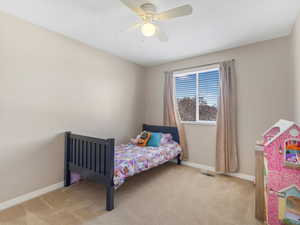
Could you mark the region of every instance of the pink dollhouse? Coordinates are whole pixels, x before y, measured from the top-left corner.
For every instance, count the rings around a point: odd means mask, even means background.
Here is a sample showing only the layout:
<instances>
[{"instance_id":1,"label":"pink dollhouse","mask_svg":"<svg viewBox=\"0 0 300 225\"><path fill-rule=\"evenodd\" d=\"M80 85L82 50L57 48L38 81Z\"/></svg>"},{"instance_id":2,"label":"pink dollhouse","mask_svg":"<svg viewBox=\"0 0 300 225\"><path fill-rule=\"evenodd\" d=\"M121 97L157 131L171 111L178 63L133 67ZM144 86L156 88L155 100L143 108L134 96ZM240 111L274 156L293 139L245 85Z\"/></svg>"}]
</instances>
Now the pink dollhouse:
<instances>
[{"instance_id":1,"label":"pink dollhouse","mask_svg":"<svg viewBox=\"0 0 300 225\"><path fill-rule=\"evenodd\" d=\"M285 120L280 120L263 134L263 141L265 161L265 183L266 215L268 225L300 225L300 127L293 122Z\"/></svg>"}]
</instances>

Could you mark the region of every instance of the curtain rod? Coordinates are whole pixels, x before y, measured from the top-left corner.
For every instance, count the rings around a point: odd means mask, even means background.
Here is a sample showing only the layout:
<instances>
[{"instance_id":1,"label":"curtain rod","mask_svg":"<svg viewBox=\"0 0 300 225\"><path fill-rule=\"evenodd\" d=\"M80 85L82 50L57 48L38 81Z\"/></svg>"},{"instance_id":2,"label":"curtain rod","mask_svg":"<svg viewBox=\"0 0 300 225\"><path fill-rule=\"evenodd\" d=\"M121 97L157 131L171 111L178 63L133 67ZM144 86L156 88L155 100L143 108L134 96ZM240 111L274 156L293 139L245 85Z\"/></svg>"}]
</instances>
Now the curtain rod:
<instances>
[{"instance_id":1,"label":"curtain rod","mask_svg":"<svg viewBox=\"0 0 300 225\"><path fill-rule=\"evenodd\" d=\"M202 67L210 66L222 63L223 62L225 61L218 61L220 62L210 63L208 64L195 66L178 69L168 71L171 72L177 72L185 70L193 69L197 68ZM231 61L235 61L235 59L231 59ZM229 59L228 61L230 61Z\"/></svg>"}]
</instances>

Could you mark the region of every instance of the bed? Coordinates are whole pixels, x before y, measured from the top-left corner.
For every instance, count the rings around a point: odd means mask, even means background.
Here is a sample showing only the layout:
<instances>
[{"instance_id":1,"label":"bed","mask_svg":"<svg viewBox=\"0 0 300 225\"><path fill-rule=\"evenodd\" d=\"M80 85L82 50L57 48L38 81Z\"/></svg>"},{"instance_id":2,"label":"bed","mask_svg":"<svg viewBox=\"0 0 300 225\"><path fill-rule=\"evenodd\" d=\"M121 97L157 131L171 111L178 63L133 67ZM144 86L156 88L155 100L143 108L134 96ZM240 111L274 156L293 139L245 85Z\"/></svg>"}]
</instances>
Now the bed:
<instances>
[{"instance_id":1,"label":"bed","mask_svg":"<svg viewBox=\"0 0 300 225\"><path fill-rule=\"evenodd\" d=\"M142 130L153 132L168 133L172 135L173 140L159 147L142 147L130 144L115 146L115 139L103 139L79 135L68 132L65 133L65 167L64 186L66 187L71 185L71 173L74 172L84 175L86 177L90 176L102 183L106 186L106 210L111 211L114 207L114 191L123 184L126 178L160 165L170 160L177 159L177 164L181 164L181 158L180 160L181 151L177 127L155 126L143 124Z\"/></svg>"}]
</instances>

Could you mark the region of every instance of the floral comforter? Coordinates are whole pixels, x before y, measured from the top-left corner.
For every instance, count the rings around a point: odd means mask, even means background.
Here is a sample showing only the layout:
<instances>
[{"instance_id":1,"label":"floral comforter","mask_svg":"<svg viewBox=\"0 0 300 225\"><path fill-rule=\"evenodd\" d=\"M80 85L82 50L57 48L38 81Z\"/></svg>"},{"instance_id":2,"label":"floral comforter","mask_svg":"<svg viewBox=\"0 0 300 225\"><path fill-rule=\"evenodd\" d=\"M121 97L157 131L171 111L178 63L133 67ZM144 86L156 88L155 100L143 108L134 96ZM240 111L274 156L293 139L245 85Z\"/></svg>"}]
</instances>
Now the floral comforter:
<instances>
[{"instance_id":1,"label":"floral comforter","mask_svg":"<svg viewBox=\"0 0 300 225\"><path fill-rule=\"evenodd\" d=\"M168 161L176 157L182 150L179 144L173 141L170 142L159 147L148 147L150 146L142 147L130 144L124 145L116 146L115 151L115 161L114 182L115 188L117 188L124 183L126 178L133 175L149 169L155 167Z\"/></svg>"}]
</instances>

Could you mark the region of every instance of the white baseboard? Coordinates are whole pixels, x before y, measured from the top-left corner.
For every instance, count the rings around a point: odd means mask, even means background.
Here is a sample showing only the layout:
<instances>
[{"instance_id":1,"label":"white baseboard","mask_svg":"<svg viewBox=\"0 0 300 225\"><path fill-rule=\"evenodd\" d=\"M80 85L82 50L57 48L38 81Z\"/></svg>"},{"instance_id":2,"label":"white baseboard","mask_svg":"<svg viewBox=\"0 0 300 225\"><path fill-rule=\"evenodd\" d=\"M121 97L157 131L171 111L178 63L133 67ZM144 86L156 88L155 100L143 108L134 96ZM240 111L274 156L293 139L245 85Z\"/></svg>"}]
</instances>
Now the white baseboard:
<instances>
[{"instance_id":1,"label":"white baseboard","mask_svg":"<svg viewBox=\"0 0 300 225\"><path fill-rule=\"evenodd\" d=\"M0 211L14 206L20 204L24 202L40 196L47 193L58 189L64 187L64 182L60 182L49 186L29 193L22 195L10 200L0 203ZM190 166L191 167L200 169L212 172L215 172L215 169L213 167L205 165L187 161L182 161L182 165ZM229 174L225 174L230 176L235 177L253 182L255 182L255 178L254 176L240 173L231 173ZM176 162L175 160L172 162Z\"/></svg>"},{"instance_id":2,"label":"white baseboard","mask_svg":"<svg viewBox=\"0 0 300 225\"><path fill-rule=\"evenodd\" d=\"M54 184L44 188L22 195L10 200L0 203L0 211L14 206L24 202L40 196L47 193L58 189L63 187L64 185L63 181L58 183Z\"/></svg>"},{"instance_id":3,"label":"white baseboard","mask_svg":"<svg viewBox=\"0 0 300 225\"><path fill-rule=\"evenodd\" d=\"M192 162L186 161L182 161L182 165L190 166L191 167L200 169L212 172L215 172L215 169L213 167L205 165ZM238 173L228 173L230 174L226 174L226 175L239 178L242 179L253 182L255 182L255 176L250 175L246 174Z\"/></svg>"}]
</instances>

